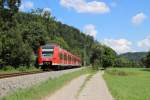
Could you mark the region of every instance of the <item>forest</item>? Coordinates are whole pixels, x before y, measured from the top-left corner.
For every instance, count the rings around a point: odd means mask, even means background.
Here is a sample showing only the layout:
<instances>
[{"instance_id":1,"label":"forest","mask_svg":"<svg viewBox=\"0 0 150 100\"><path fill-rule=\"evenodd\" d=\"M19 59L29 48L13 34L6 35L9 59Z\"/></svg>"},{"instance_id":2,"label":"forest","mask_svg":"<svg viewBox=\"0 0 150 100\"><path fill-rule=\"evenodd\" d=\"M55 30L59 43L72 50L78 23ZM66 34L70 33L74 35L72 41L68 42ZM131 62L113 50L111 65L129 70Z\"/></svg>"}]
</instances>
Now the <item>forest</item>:
<instances>
[{"instance_id":1,"label":"forest","mask_svg":"<svg viewBox=\"0 0 150 100\"><path fill-rule=\"evenodd\" d=\"M78 29L72 26L67 25L57 20L49 11L45 11L42 9L34 9L30 12L21 12L20 13L19 8L21 4L21 0L0 0L0 68L2 68L6 66L11 66L15 68L22 66L36 66L37 56L37 51L39 47L39 46L51 43L55 43L59 45L63 48L78 56L82 59L83 62L86 61L86 65L92 65L97 68L100 67L106 68L109 67L142 67L145 65L146 67L150 67L150 53L143 58L141 58L140 62L138 61L132 61L125 57L119 56L114 50L107 46L100 43L91 36L87 35Z\"/></svg>"}]
</instances>

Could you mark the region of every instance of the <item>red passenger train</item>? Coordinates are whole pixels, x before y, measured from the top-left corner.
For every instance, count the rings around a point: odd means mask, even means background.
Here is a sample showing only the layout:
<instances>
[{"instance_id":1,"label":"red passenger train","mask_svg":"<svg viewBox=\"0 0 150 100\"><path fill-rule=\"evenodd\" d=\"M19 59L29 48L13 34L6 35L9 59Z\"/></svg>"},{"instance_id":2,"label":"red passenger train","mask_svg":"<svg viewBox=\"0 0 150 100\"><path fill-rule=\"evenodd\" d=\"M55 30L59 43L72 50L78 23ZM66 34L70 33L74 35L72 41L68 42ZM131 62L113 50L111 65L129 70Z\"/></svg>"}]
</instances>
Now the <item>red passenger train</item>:
<instances>
[{"instance_id":1,"label":"red passenger train","mask_svg":"<svg viewBox=\"0 0 150 100\"><path fill-rule=\"evenodd\" d=\"M42 46L38 49L38 63L41 67L45 69L45 66L49 68L51 67L55 69L62 68L80 67L81 65L81 59L78 57L65 50L61 48L60 47L60 46L53 44L50 44Z\"/></svg>"}]
</instances>

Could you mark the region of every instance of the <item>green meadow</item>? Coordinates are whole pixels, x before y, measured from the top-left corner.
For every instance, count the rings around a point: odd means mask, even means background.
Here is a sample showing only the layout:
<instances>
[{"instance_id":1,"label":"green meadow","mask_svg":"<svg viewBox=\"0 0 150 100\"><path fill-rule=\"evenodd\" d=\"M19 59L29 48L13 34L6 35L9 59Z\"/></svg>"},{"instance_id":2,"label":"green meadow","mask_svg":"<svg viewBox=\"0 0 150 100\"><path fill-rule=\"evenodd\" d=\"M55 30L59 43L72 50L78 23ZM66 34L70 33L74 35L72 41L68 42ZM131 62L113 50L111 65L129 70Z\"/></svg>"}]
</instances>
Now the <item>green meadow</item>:
<instances>
[{"instance_id":1,"label":"green meadow","mask_svg":"<svg viewBox=\"0 0 150 100\"><path fill-rule=\"evenodd\" d=\"M104 77L111 93L115 99L116 100L150 100L150 69L136 68L117 68L113 69L109 69L105 72Z\"/></svg>"}]
</instances>

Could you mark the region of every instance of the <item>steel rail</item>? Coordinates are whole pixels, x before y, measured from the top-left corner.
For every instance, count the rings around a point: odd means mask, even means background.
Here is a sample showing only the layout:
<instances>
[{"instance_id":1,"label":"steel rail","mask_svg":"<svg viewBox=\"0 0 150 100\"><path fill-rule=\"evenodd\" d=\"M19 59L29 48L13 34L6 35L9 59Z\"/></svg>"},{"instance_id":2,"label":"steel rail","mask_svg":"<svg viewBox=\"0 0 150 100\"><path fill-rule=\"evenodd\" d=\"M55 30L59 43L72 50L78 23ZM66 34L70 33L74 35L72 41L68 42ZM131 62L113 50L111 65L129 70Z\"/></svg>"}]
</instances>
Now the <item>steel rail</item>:
<instances>
[{"instance_id":1,"label":"steel rail","mask_svg":"<svg viewBox=\"0 0 150 100\"><path fill-rule=\"evenodd\" d=\"M34 74L43 73L47 71L32 71L30 72L22 72L16 73L4 74L0 74L0 79L8 78L13 77L21 76L26 75L30 75Z\"/></svg>"}]
</instances>

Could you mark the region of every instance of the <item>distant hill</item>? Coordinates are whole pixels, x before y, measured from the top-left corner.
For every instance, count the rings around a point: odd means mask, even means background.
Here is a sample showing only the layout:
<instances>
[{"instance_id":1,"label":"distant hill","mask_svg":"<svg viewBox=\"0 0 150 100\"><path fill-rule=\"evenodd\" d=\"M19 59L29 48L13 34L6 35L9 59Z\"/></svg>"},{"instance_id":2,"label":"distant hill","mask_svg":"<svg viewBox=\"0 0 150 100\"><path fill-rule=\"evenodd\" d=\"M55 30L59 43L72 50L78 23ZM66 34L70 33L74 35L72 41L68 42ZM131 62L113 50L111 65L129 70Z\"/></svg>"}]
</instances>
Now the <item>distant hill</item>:
<instances>
[{"instance_id":1,"label":"distant hill","mask_svg":"<svg viewBox=\"0 0 150 100\"><path fill-rule=\"evenodd\" d=\"M135 61L139 61L149 53L145 52L136 52L132 53L134 52L130 52L128 53L127 53L119 55L120 57L124 57L130 60Z\"/></svg>"}]
</instances>

